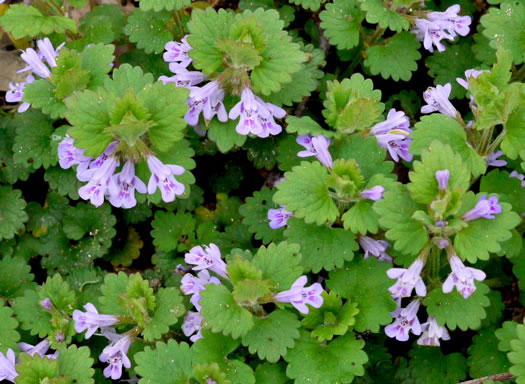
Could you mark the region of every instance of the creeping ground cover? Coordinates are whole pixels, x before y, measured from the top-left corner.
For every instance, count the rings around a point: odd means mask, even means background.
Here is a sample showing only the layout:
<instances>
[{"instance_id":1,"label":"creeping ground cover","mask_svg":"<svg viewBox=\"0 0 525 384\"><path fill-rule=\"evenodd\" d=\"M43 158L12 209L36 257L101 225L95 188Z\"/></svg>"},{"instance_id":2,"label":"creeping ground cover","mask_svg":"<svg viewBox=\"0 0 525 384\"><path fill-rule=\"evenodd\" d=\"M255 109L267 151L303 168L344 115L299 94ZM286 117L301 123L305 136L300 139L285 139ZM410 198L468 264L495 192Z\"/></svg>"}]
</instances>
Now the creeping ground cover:
<instances>
[{"instance_id":1,"label":"creeping ground cover","mask_svg":"<svg viewBox=\"0 0 525 384\"><path fill-rule=\"evenodd\" d=\"M525 383L525 10L525 1L513 0L0 0L0 382L22 384L99 384L110 383L163 384L406 384Z\"/></svg>"}]
</instances>

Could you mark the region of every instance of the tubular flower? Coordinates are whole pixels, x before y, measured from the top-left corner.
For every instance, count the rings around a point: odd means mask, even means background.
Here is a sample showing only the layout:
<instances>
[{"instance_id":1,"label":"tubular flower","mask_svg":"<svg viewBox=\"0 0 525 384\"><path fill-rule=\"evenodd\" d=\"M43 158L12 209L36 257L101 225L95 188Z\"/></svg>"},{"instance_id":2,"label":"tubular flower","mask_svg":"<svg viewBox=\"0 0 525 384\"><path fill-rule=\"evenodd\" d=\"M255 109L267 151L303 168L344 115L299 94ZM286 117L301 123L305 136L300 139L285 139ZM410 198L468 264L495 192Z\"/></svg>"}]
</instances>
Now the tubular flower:
<instances>
[{"instance_id":1,"label":"tubular flower","mask_svg":"<svg viewBox=\"0 0 525 384\"><path fill-rule=\"evenodd\" d=\"M443 284L442 289L444 293L450 293L455 286L457 290L466 300L476 289L474 280L482 281L486 278L486 274L481 270L465 266L461 260L457 255L452 255L449 259L449 261L452 271Z\"/></svg>"},{"instance_id":2,"label":"tubular flower","mask_svg":"<svg viewBox=\"0 0 525 384\"><path fill-rule=\"evenodd\" d=\"M304 314L308 314L309 310L306 304L310 305L315 308L320 308L323 303L323 298L320 294L324 291L319 283L315 283L310 286L305 288L307 281L307 277L303 275L295 281L290 290L284 291L274 295L275 300L279 302L290 303L299 311Z\"/></svg>"},{"instance_id":3,"label":"tubular flower","mask_svg":"<svg viewBox=\"0 0 525 384\"><path fill-rule=\"evenodd\" d=\"M333 161L328 148L330 144L330 139L325 137L321 135L317 136L307 135L297 136L296 141L299 145L303 146L306 150L298 152L297 156L302 157L307 157L314 156L326 167L330 169L333 167Z\"/></svg>"},{"instance_id":4,"label":"tubular flower","mask_svg":"<svg viewBox=\"0 0 525 384\"><path fill-rule=\"evenodd\" d=\"M187 264L197 265L191 269L199 271L197 270L209 269L214 272L223 277L226 278L228 277L226 269L226 263L222 260L220 250L215 244L211 243L209 247L204 245L205 250L200 246L196 246L191 249L190 252L185 254L185 260Z\"/></svg>"},{"instance_id":5,"label":"tubular flower","mask_svg":"<svg viewBox=\"0 0 525 384\"><path fill-rule=\"evenodd\" d=\"M387 271L388 278L394 279L397 278L397 282L388 289L394 299L405 297L411 297L414 287L418 296L426 296L426 287L420 275L425 263L421 258L417 258L409 267L408 269L400 268L392 268Z\"/></svg>"},{"instance_id":6,"label":"tubular flower","mask_svg":"<svg viewBox=\"0 0 525 384\"><path fill-rule=\"evenodd\" d=\"M283 227L287 225L287 222L290 217L293 217L293 213L286 210L284 206L280 206L282 207L278 209L269 209L267 214L270 221L269 225L273 229L277 229Z\"/></svg>"},{"instance_id":7,"label":"tubular flower","mask_svg":"<svg viewBox=\"0 0 525 384\"><path fill-rule=\"evenodd\" d=\"M87 312L83 312L79 310L75 310L72 317L75 322L74 326L77 333L80 333L87 329L85 336L86 339L88 339L95 333L98 328L108 327L115 324L119 321L117 317L110 315L103 314L99 314L95 307L92 303L88 303L83 307Z\"/></svg>"},{"instance_id":8,"label":"tubular flower","mask_svg":"<svg viewBox=\"0 0 525 384\"><path fill-rule=\"evenodd\" d=\"M420 304L419 300L414 300L405 308L398 308L394 313L394 321L392 324L385 326L385 332L388 337L395 338L399 341L407 341L409 338L409 332L411 332L415 335L421 335L421 326L417 317L417 314Z\"/></svg>"},{"instance_id":9,"label":"tubular flower","mask_svg":"<svg viewBox=\"0 0 525 384\"><path fill-rule=\"evenodd\" d=\"M487 201L486 195L482 195L474 208L467 212L463 216L463 220L467 221L471 221L482 217L488 219L493 219L496 217L494 215L502 212L502 208L499 204L498 198L494 196L489 198Z\"/></svg>"}]
</instances>

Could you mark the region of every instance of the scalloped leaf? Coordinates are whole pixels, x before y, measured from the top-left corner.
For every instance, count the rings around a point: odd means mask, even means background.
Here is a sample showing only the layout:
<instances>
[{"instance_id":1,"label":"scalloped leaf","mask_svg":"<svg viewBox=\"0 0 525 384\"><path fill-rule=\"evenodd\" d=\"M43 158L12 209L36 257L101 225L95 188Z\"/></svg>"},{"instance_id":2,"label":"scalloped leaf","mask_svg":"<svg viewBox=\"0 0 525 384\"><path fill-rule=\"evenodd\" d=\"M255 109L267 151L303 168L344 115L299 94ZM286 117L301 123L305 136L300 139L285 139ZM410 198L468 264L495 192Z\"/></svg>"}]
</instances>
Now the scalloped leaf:
<instances>
[{"instance_id":1,"label":"scalloped leaf","mask_svg":"<svg viewBox=\"0 0 525 384\"><path fill-rule=\"evenodd\" d=\"M187 6L191 6L191 0L140 0L140 8L145 11L148 11L152 9L156 12L158 12L164 9L169 11L174 10L180 10Z\"/></svg>"},{"instance_id":2,"label":"scalloped leaf","mask_svg":"<svg viewBox=\"0 0 525 384\"><path fill-rule=\"evenodd\" d=\"M153 53L157 54L161 53L164 49L165 44L173 39L173 35L170 31L169 25L172 23L172 12L164 10L160 12L146 11L136 8L131 16L129 16L127 24L124 29L124 33L128 36L130 41L136 44L138 48L143 49L147 55Z\"/></svg>"},{"instance_id":3,"label":"scalloped leaf","mask_svg":"<svg viewBox=\"0 0 525 384\"><path fill-rule=\"evenodd\" d=\"M300 247L298 244L290 244L286 242L282 242L277 245L273 243L267 247L261 246L252 260L252 264L262 272L261 278L270 281L276 290L288 289L299 278L302 273Z\"/></svg>"},{"instance_id":4,"label":"scalloped leaf","mask_svg":"<svg viewBox=\"0 0 525 384\"><path fill-rule=\"evenodd\" d=\"M477 378L494 375L503 372L508 372L510 365L505 353L499 351L497 347L498 343L498 339L494 333L495 329L493 328L480 330L479 334L473 337L473 343L468 350L469 357L467 363L469 367L469 373L472 378Z\"/></svg>"},{"instance_id":5,"label":"scalloped leaf","mask_svg":"<svg viewBox=\"0 0 525 384\"><path fill-rule=\"evenodd\" d=\"M383 0L361 0L361 9L366 12L366 22L373 24L379 24L380 27L384 29L388 28L393 31L400 32L404 30L408 30L410 26L408 19L407 19L395 11L391 6L387 6Z\"/></svg>"},{"instance_id":6,"label":"scalloped leaf","mask_svg":"<svg viewBox=\"0 0 525 384\"><path fill-rule=\"evenodd\" d=\"M361 23L365 17L365 13L361 11L358 0L334 0L334 3L328 3L325 10L321 12L319 16L322 21L320 25L324 30L324 33L332 45L336 45L338 49L349 49L359 45Z\"/></svg>"},{"instance_id":7,"label":"scalloped leaf","mask_svg":"<svg viewBox=\"0 0 525 384\"><path fill-rule=\"evenodd\" d=\"M12 239L17 232L25 230L24 223L28 220L28 216L25 210L26 204L25 200L22 199L22 194L20 190L10 188L12 187L0 185L0 216L3 220L0 220L0 240L5 239Z\"/></svg>"},{"instance_id":8,"label":"scalloped leaf","mask_svg":"<svg viewBox=\"0 0 525 384\"><path fill-rule=\"evenodd\" d=\"M17 343L18 343L20 339L20 335L17 331L18 323L15 319L13 315L13 311L10 307L5 307L2 301L0 301L0 340L2 340L0 344L0 353L6 353L8 349L12 349L17 352L19 348Z\"/></svg>"}]
</instances>

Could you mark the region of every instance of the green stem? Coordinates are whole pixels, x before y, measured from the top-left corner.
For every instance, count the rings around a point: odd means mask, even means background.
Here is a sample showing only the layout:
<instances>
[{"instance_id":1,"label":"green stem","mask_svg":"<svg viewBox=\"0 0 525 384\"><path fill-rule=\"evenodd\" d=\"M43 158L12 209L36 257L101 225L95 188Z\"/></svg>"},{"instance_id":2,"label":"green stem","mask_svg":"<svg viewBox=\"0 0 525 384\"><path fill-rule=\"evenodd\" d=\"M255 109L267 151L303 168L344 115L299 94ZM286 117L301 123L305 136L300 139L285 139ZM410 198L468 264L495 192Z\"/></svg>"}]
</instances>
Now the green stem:
<instances>
[{"instance_id":1,"label":"green stem","mask_svg":"<svg viewBox=\"0 0 525 384\"><path fill-rule=\"evenodd\" d=\"M491 128L484 130L482 136L480 144L478 148L478 154L482 155L483 156L489 154L486 152L490 142L493 134L494 126L491 127Z\"/></svg>"},{"instance_id":2,"label":"green stem","mask_svg":"<svg viewBox=\"0 0 525 384\"><path fill-rule=\"evenodd\" d=\"M367 48L371 46L382 36L385 31L385 29L380 28L379 23L376 28L372 34L367 38L363 38L363 47L356 57L347 68L343 74L341 78L346 78L350 76L353 72L356 67L362 62L365 57L365 52ZM364 36L363 30L361 30L361 36Z\"/></svg>"},{"instance_id":3,"label":"green stem","mask_svg":"<svg viewBox=\"0 0 525 384\"><path fill-rule=\"evenodd\" d=\"M487 153L492 153L497 148L504 138L506 133L507 132L503 129L502 131L496 138L489 146L487 150Z\"/></svg>"}]
</instances>

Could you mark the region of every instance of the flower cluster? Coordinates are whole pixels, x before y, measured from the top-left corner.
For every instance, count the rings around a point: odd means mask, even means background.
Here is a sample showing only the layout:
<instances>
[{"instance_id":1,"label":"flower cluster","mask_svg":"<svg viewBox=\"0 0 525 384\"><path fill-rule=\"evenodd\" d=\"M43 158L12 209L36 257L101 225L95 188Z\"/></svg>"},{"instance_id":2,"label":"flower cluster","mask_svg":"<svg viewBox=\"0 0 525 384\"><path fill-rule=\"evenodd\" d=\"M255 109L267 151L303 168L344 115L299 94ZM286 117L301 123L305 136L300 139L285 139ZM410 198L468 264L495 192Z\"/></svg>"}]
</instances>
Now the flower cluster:
<instances>
[{"instance_id":1,"label":"flower cluster","mask_svg":"<svg viewBox=\"0 0 525 384\"><path fill-rule=\"evenodd\" d=\"M119 318L115 316L104 314L99 314L95 306L91 303L87 303L84 307L86 313L76 309L73 313L74 326L76 333L81 333L86 330L85 338L88 339L100 328L101 333L100 335L105 337L110 341L109 345L105 347L99 356L99 360L104 363L109 363L103 372L105 377L115 380L120 379L122 375L122 367L131 368L131 363L127 355L127 353L135 338L129 333L117 334L114 328L110 328L119 322Z\"/></svg>"},{"instance_id":2,"label":"flower cluster","mask_svg":"<svg viewBox=\"0 0 525 384\"><path fill-rule=\"evenodd\" d=\"M118 141L111 142L104 152L96 159L84 155L84 150L76 147L72 138L68 136L58 145L59 165L65 170L77 164L76 175L80 181L89 182L78 190L80 197L85 200L90 200L92 204L98 207L103 203L105 197L114 207L131 208L137 204L134 192L154 194L159 188L163 201L170 202L174 200L176 195L182 195L185 189L184 185L175 179L173 175L181 175L185 172L184 168L178 165L165 164L152 154L148 155L146 159L151 175L147 186L135 173L135 163L131 160L127 160L120 171L115 173L120 163L118 153Z\"/></svg>"},{"instance_id":3,"label":"flower cluster","mask_svg":"<svg viewBox=\"0 0 525 384\"><path fill-rule=\"evenodd\" d=\"M220 250L213 242L208 246L204 246L204 249L200 246L193 247L185 256L185 262L191 265L195 265L192 269L195 271L199 271L196 277L190 273L186 273L181 280L181 289L184 294L188 295L192 295L190 301L196 308L198 312L190 311L186 314L182 328L183 332L193 343L202 337L201 330L203 317L200 313L201 307L200 303L201 297L200 293L204 290L207 284L221 285L221 281L216 277L210 275L209 270L224 278L228 278L226 267L226 263L222 260Z\"/></svg>"},{"instance_id":4,"label":"flower cluster","mask_svg":"<svg viewBox=\"0 0 525 384\"><path fill-rule=\"evenodd\" d=\"M6 101L12 103L22 102L18 109L18 113L23 113L30 107L29 103L23 101L24 90L26 85L35 81L34 74L42 78L49 78L51 75L51 69L57 66L56 59L59 54L60 49L64 46L64 42L55 49L48 37L36 42L38 50L36 52L33 48L29 48L24 51L22 51L21 58L27 65L26 67L18 71L18 73L26 72L30 72L27 76L24 82L20 83L9 82L9 89L6 93Z\"/></svg>"},{"instance_id":5,"label":"flower cluster","mask_svg":"<svg viewBox=\"0 0 525 384\"><path fill-rule=\"evenodd\" d=\"M241 135L251 134L263 138L281 133L282 127L275 122L275 118L280 119L286 115L286 111L279 107L264 101L251 90L249 86L244 87L241 93L241 100L227 113L223 103L225 92L218 80L213 80L201 87L195 86L206 80L207 76L198 71L188 71L187 67L191 64L192 60L188 53L192 48L184 37L180 43L174 41L168 42L165 46L164 60L169 63L169 69L175 75L171 77L162 76L158 79L164 83L173 82L178 87L188 88L190 92L187 102L189 109L184 118L189 126L198 127L201 113L207 122L215 116L222 122L240 119L235 130Z\"/></svg>"},{"instance_id":6,"label":"flower cluster","mask_svg":"<svg viewBox=\"0 0 525 384\"><path fill-rule=\"evenodd\" d=\"M444 12L431 12L426 14L426 18L420 18L416 19L414 32L417 40L423 42L424 48L431 52L434 52L434 45L440 53L446 50L445 46L440 40L447 39L453 42L456 35L466 36L470 33L471 16L459 16L460 6L456 4L450 7Z\"/></svg>"}]
</instances>

